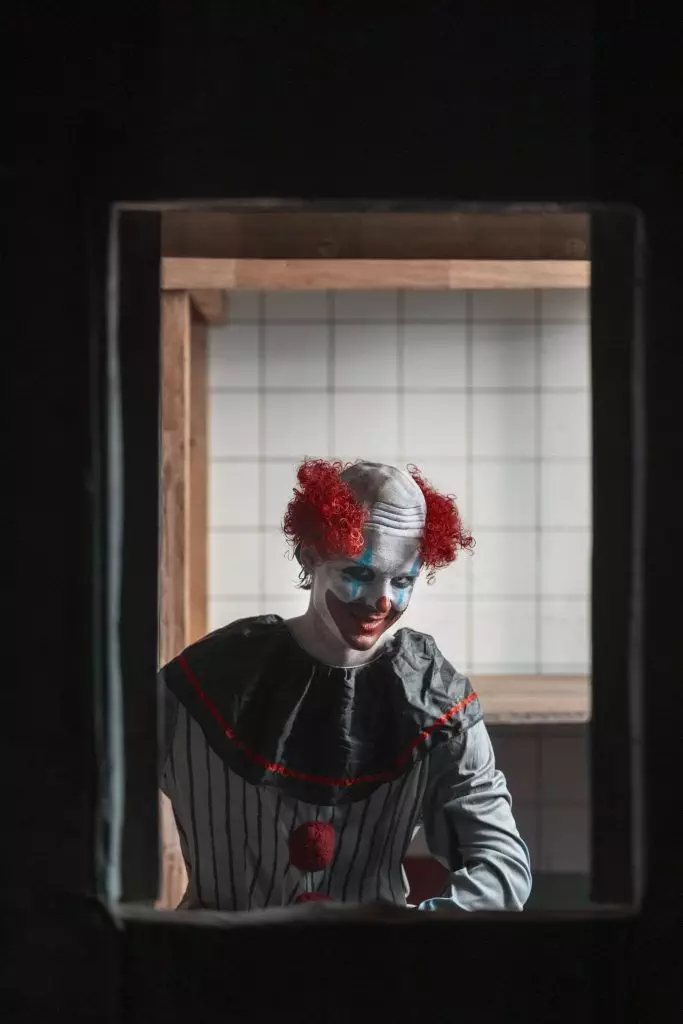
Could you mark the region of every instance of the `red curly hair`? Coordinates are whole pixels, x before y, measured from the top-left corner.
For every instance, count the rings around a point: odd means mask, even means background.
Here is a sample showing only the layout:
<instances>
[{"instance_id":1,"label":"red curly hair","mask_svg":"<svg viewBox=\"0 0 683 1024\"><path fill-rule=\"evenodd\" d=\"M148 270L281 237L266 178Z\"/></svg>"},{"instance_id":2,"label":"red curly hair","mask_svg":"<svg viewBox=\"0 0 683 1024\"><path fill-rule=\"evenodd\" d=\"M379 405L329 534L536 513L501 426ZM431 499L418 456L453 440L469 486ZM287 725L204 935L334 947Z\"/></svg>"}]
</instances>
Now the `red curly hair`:
<instances>
[{"instance_id":1,"label":"red curly hair","mask_svg":"<svg viewBox=\"0 0 683 1024\"><path fill-rule=\"evenodd\" d=\"M363 530L368 517L368 511L357 502L350 487L340 477L346 467L342 462L319 459L306 459L297 471L298 486L287 507L282 527L298 557L301 546L311 546L323 560L344 557L354 558L363 552L364 545ZM470 550L474 545L474 539L464 527L453 496L440 494L425 481L416 466L409 466L409 472L423 493L426 504L426 522L420 550L421 559L429 581L433 580L436 570L452 563L460 550ZM304 587L310 585L310 573L302 567L301 580Z\"/></svg>"},{"instance_id":2,"label":"red curly hair","mask_svg":"<svg viewBox=\"0 0 683 1024\"><path fill-rule=\"evenodd\" d=\"M322 559L327 560L343 557L355 557L363 551L364 543L363 530L368 514L366 509L357 502L351 488L340 478L345 465L339 461L333 461L306 459L297 471L299 487L294 489L294 495L288 504L283 523L283 531L292 543L296 552L303 546L311 546Z\"/></svg>"},{"instance_id":3,"label":"red curly hair","mask_svg":"<svg viewBox=\"0 0 683 1024\"><path fill-rule=\"evenodd\" d=\"M427 578L431 582L437 569L444 567L455 561L460 550L471 550L475 543L473 536L464 526L453 496L440 494L426 482L416 466L408 466L410 474L422 491L426 504L426 522L420 552L423 564L427 571Z\"/></svg>"}]
</instances>

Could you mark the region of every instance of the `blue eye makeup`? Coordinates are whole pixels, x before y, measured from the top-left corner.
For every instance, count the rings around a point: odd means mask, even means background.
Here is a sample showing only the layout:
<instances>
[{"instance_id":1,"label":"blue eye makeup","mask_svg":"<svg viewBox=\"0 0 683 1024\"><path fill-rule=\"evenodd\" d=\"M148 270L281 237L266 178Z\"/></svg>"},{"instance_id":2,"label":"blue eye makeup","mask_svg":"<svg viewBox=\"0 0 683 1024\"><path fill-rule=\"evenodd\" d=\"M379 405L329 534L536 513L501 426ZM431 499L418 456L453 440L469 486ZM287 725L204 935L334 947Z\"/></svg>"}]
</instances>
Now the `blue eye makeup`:
<instances>
[{"instance_id":1,"label":"blue eye makeup","mask_svg":"<svg viewBox=\"0 0 683 1024\"><path fill-rule=\"evenodd\" d=\"M415 576L407 576L403 577L396 578L392 580L392 585L398 589L407 589L413 586L415 582L416 578Z\"/></svg>"},{"instance_id":2,"label":"blue eye makeup","mask_svg":"<svg viewBox=\"0 0 683 1024\"><path fill-rule=\"evenodd\" d=\"M366 567L358 565L343 570L343 576L355 582L367 583L370 582L374 579L375 575L374 571Z\"/></svg>"}]
</instances>

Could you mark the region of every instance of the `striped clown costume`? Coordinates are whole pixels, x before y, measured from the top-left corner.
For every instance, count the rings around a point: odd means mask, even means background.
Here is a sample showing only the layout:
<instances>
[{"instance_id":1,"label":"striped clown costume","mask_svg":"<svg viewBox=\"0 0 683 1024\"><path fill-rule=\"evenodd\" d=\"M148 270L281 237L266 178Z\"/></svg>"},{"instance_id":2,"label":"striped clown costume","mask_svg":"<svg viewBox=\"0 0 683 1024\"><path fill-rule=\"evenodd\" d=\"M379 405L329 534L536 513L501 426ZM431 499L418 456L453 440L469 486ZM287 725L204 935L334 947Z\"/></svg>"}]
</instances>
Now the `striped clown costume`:
<instances>
[{"instance_id":1,"label":"striped clown costume","mask_svg":"<svg viewBox=\"0 0 683 1024\"><path fill-rule=\"evenodd\" d=\"M506 780L498 769L477 696L469 682L443 657L433 637L398 625L421 575L430 579L474 543L462 523L454 499L436 492L413 466L409 471L362 461L348 464L308 459L298 468L298 478L282 526L300 567L300 586L311 592L306 613L290 620L267 614L238 620L194 643L161 670L166 712L161 788L171 801L190 882L179 908L244 911L323 900L350 903L382 902L411 906L403 860L417 830L422 826L430 853L448 869L448 885L416 908L424 912L452 906L467 911L522 910L531 886L529 854L514 822Z\"/></svg>"}]
</instances>

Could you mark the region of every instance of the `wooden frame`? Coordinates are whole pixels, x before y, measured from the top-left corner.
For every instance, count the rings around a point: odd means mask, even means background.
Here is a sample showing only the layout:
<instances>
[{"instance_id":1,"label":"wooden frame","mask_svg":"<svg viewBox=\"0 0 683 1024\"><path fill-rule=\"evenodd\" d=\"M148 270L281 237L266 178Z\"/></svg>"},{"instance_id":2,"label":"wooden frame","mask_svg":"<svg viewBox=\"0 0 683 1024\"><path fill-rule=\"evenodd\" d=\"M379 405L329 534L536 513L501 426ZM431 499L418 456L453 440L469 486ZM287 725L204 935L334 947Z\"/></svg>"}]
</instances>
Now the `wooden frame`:
<instances>
[{"instance_id":1,"label":"wooden frame","mask_svg":"<svg viewBox=\"0 0 683 1024\"><path fill-rule=\"evenodd\" d=\"M169 290L194 289L287 291L292 290L417 290L587 288L590 284L590 262L583 260L498 260L332 259L299 259L283 260L164 257L162 267L162 287Z\"/></svg>"},{"instance_id":2,"label":"wooden frame","mask_svg":"<svg viewBox=\"0 0 683 1024\"><path fill-rule=\"evenodd\" d=\"M166 210L162 216L162 256L207 259L291 260L295 259L386 260L584 260L590 258L589 216L585 213L546 211L485 212L354 210L314 210L306 203L299 209L282 209L282 204L261 203L261 209L204 209Z\"/></svg>"}]
</instances>

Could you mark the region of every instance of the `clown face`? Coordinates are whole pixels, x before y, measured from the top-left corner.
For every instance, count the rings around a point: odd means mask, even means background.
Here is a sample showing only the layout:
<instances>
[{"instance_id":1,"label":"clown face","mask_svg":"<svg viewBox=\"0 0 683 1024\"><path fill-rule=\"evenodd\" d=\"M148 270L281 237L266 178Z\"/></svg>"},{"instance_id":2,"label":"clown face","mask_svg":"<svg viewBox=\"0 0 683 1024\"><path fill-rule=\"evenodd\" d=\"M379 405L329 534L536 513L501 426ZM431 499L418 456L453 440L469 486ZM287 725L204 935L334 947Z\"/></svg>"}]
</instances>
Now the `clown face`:
<instances>
[{"instance_id":1,"label":"clown face","mask_svg":"<svg viewBox=\"0 0 683 1024\"><path fill-rule=\"evenodd\" d=\"M419 538L396 534L367 530L364 551L358 559L345 559L321 562L314 567L311 603L320 622L336 644L358 652L368 652L407 609L420 567Z\"/></svg>"}]
</instances>

